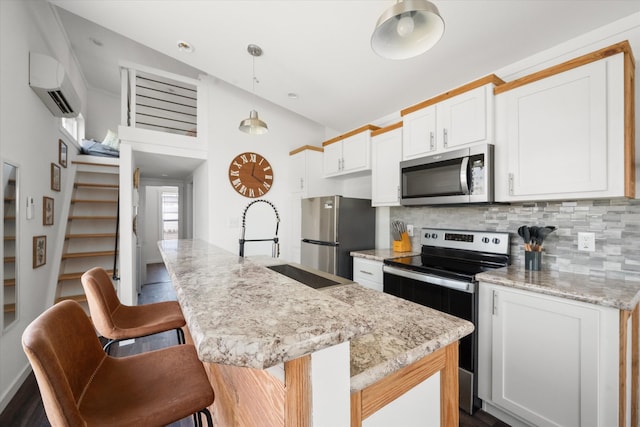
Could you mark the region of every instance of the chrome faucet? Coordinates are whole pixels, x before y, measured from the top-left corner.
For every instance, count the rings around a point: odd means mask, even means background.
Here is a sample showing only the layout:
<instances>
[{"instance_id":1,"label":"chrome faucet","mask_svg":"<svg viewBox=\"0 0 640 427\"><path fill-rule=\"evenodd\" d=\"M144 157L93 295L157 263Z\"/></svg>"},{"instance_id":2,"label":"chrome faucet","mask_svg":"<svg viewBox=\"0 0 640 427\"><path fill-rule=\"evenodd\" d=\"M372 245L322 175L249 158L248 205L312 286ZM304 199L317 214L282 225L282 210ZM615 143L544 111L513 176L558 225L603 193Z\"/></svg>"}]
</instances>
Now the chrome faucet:
<instances>
[{"instance_id":1,"label":"chrome faucet","mask_svg":"<svg viewBox=\"0 0 640 427\"><path fill-rule=\"evenodd\" d=\"M258 199L249 203L246 207L243 212L242 219L242 228L241 237L239 240L239 256L244 257L244 246L246 242L250 242L273 241L272 248L272 257L276 258L280 256L279 243L278 233L280 218L278 212L274 204L269 201L262 199ZM275 213L276 217L276 222L275 235L273 238L257 239L245 239L246 223L246 216L247 212L250 207L259 202L265 203L272 207Z\"/></svg>"}]
</instances>

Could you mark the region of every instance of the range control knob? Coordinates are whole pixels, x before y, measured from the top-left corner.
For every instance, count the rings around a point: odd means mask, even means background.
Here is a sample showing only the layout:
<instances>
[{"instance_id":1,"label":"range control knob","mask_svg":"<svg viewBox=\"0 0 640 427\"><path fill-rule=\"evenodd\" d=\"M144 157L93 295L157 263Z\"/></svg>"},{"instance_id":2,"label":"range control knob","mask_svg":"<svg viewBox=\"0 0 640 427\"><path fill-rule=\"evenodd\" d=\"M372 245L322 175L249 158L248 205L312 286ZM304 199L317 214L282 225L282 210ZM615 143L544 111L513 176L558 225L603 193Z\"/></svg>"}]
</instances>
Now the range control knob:
<instances>
[{"instance_id":1,"label":"range control knob","mask_svg":"<svg viewBox=\"0 0 640 427\"><path fill-rule=\"evenodd\" d=\"M499 244L500 243L500 239L498 238L493 238L492 242L495 244Z\"/></svg>"},{"instance_id":2,"label":"range control knob","mask_svg":"<svg viewBox=\"0 0 640 427\"><path fill-rule=\"evenodd\" d=\"M482 242L486 244L487 243L489 243L490 239L487 237L483 237L482 240Z\"/></svg>"},{"instance_id":3,"label":"range control knob","mask_svg":"<svg viewBox=\"0 0 640 427\"><path fill-rule=\"evenodd\" d=\"M429 239L431 237L430 233L425 233L424 237L427 239Z\"/></svg>"},{"instance_id":4,"label":"range control knob","mask_svg":"<svg viewBox=\"0 0 640 427\"><path fill-rule=\"evenodd\" d=\"M433 239L437 239L438 237L439 236L435 233L433 233L432 236Z\"/></svg>"}]
</instances>

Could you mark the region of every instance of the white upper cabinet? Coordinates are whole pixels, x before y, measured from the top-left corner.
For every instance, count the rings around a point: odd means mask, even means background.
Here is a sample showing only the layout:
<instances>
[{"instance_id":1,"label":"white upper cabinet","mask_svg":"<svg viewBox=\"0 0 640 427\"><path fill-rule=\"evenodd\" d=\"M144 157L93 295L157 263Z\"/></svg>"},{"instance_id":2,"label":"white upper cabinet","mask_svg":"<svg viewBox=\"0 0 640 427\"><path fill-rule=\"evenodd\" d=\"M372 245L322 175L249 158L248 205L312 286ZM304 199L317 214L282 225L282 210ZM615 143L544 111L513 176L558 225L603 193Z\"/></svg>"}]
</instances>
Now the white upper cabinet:
<instances>
[{"instance_id":1,"label":"white upper cabinet","mask_svg":"<svg viewBox=\"0 0 640 427\"><path fill-rule=\"evenodd\" d=\"M371 166L371 131L379 128L375 126L368 125L348 133L332 139L323 143L324 151L323 164L324 176L329 177L370 170Z\"/></svg>"},{"instance_id":2,"label":"white upper cabinet","mask_svg":"<svg viewBox=\"0 0 640 427\"><path fill-rule=\"evenodd\" d=\"M423 156L435 152L436 148L436 105L432 105L403 116L403 133L402 144L403 160L406 160Z\"/></svg>"},{"instance_id":3,"label":"white upper cabinet","mask_svg":"<svg viewBox=\"0 0 640 427\"><path fill-rule=\"evenodd\" d=\"M493 136L493 91L494 85L503 83L496 76L492 75L459 88L401 111L403 118L403 159L406 160L452 149L464 145L485 142L492 142Z\"/></svg>"},{"instance_id":4,"label":"white upper cabinet","mask_svg":"<svg viewBox=\"0 0 640 427\"><path fill-rule=\"evenodd\" d=\"M399 164L402 159L402 121L395 124L373 132L372 137L372 206L400 206L399 193L400 176L399 171Z\"/></svg>"},{"instance_id":5,"label":"white upper cabinet","mask_svg":"<svg viewBox=\"0 0 640 427\"><path fill-rule=\"evenodd\" d=\"M625 67L634 67L623 52L570 69L564 64L542 71L544 78L524 77L525 84L517 85L517 80L496 89L496 166L495 185L497 201L512 201L626 197L633 197L635 192L634 159L632 155L633 139L625 135L625 120L629 100L625 98L625 82L629 72ZM628 126L633 129L632 118ZM514 82L515 88L508 90Z\"/></svg>"},{"instance_id":6,"label":"white upper cabinet","mask_svg":"<svg viewBox=\"0 0 640 427\"><path fill-rule=\"evenodd\" d=\"M309 146L304 146L290 152L290 157L289 161L291 176L289 182L289 189L291 193L302 193L301 197L312 197L322 195L327 184L322 177L322 171L321 166L323 158L323 149L319 147Z\"/></svg>"}]
</instances>

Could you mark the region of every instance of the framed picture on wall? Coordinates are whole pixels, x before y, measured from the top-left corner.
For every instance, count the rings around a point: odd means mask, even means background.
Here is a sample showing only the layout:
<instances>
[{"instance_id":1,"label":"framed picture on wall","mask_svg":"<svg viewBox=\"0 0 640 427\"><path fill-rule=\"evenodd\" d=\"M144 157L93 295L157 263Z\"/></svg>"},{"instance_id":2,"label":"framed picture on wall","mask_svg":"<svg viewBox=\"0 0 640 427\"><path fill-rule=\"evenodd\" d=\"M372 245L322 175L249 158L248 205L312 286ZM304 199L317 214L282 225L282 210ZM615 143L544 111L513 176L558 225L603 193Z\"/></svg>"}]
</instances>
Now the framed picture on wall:
<instances>
[{"instance_id":1,"label":"framed picture on wall","mask_svg":"<svg viewBox=\"0 0 640 427\"><path fill-rule=\"evenodd\" d=\"M59 143L59 163L62 167L67 168L67 145L60 138Z\"/></svg>"},{"instance_id":2,"label":"framed picture on wall","mask_svg":"<svg viewBox=\"0 0 640 427\"><path fill-rule=\"evenodd\" d=\"M46 264L46 235L40 236L33 236L33 268L37 268Z\"/></svg>"},{"instance_id":3,"label":"framed picture on wall","mask_svg":"<svg viewBox=\"0 0 640 427\"><path fill-rule=\"evenodd\" d=\"M61 177L61 167L53 163L51 163L51 189L54 191L60 191Z\"/></svg>"},{"instance_id":4,"label":"framed picture on wall","mask_svg":"<svg viewBox=\"0 0 640 427\"><path fill-rule=\"evenodd\" d=\"M43 225L54 225L54 199L49 197L43 196Z\"/></svg>"}]
</instances>

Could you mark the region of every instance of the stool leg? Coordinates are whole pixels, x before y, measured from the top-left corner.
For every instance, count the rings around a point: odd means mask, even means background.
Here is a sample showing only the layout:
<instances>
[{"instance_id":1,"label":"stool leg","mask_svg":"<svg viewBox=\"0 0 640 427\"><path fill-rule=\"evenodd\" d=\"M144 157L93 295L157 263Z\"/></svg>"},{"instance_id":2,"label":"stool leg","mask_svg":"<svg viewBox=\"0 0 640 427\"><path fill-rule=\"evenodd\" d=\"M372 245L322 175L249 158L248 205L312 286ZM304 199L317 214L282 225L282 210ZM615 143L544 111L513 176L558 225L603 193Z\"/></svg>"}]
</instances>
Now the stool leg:
<instances>
[{"instance_id":1,"label":"stool leg","mask_svg":"<svg viewBox=\"0 0 640 427\"><path fill-rule=\"evenodd\" d=\"M178 339L178 344L185 344L186 340L185 339L184 333L182 329L183 328L176 328L177 335Z\"/></svg>"},{"instance_id":2,"label":"stool leg","mask_svg":"<svg viewBox=\"0 0 640 427\"><path fill-rule=\"evenodd\" d=\"M119 340L111 339L104 345L103 349L109 356L110 352L110 346L114 343L118 341Z\"/></svg>"},{"instance_id":3,"label":"stool leg","mask_svg":"<svg viewBox=\"0 0 640 427\"><path fill-rule=\"evenodd\" d=\"M200 417L199 413L203 413L204 414L207 420L207 423L208 427L214 427L214 426L211 413L210 412L207 408L205 408L198 412L198 417L199 419Z\"/></svg>"}]
</instances>

